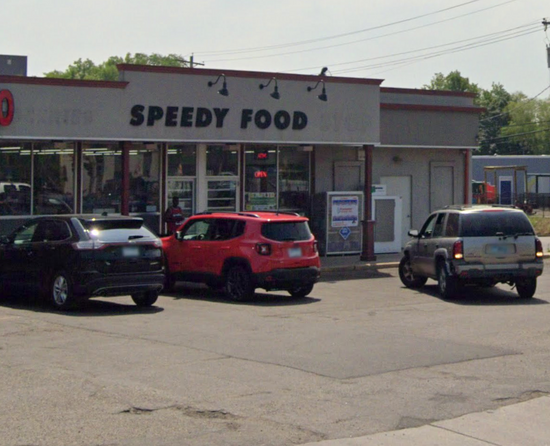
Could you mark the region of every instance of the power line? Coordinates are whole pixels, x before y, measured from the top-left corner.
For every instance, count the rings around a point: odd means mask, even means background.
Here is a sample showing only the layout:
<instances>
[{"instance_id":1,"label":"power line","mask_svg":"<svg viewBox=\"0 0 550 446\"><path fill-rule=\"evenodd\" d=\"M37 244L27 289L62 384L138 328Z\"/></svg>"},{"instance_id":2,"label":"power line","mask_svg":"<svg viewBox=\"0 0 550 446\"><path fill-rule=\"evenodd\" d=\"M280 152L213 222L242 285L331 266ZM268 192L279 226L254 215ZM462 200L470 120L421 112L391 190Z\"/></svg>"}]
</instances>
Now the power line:
<instances>
[{"instance_id":1,"label":"power line","mask_svg":"<svg viewBox=\"0 0 550 446\"><path fill-rule=\"evenodd\" d=\"M214 51L196 52L194 54L199 54L203 57L210 55L216 55L223 54L227 55L264 51L297 46L320 42L349 36L372 31L412 21L458 8L481 1L482 0L471 0L463 3L424 14L401 20L377 26L341 34L319 38L296 42L260 47L255 47L239 49Z\"/></svg>"},{"instance_id":2,"label":"power line","mask_svg":"<svg viewBox=\"0 0 550 446\"><path fill-rule=\"evenodd\" d=\"M451 21L468 16L506 5L519 0L509 0L503 3L456 16L407 29L362 39L331 45L287 52L256 56L216 59L207 60L208 63L221 62L229 62L270 58L286 56L310 52L330 49L369 41L405 33ZM310 67L282 71L291 72L307 71L318 68L318 66ZM368 31L379 27L369 29L355 32L350 34ZM339 36L320 39L318 40L326 40L339 37ZM383 27L392 25L391 24L381 26ZM332 66L333 64L327 64Z\"/></svg>"},{"instance_id":3,"label":"power line","mask_svg":"<svg viewBox=\"0 0 550 446\"><path fill-rule=\"evenodd\" d=\"M519 104L517 106L512 109L496 115L489 117L480 120L480 123L483 122L491 120L504 115L509 114L514 111L525 106L535 99L547 90L550 89L550 85L549 85L536 95L534 97L530 98L526 101Z\"/></svg>"},{"instance_id":4,"label":"power line","mask_svg":"<svg viewBox=\"0 0 550 446\"><path fill-rule=\"evenodd\" d=\"M520 133L493 138L487 139L482 140L484 141L480 141L480 143L485 142L490 142L504 139L508 139L520 136L522 136L540 133L550 131L550 128L544 128L546 129L537 130L529 132Z\"/></svg>"}]
</instances>

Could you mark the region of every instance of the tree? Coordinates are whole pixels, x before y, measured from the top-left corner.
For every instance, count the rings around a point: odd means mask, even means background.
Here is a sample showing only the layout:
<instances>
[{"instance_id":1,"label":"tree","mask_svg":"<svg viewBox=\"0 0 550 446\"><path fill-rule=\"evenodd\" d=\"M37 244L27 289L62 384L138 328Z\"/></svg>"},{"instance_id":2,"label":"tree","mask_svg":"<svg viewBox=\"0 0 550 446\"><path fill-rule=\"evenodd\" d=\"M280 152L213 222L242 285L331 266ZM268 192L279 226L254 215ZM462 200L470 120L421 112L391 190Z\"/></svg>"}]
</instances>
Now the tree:
<instances>
[{"instance_id":1,"label":"tree","mask_svg":"<svg viewBox=\"0 0 550 446\"><path fill-rule=\"evenodd\" d=\"M451 72L446 76L441 73L436 73L429 84L423 86L424 89L433 90L440 90L475 93L478 96L480 92L478 85L470 82L469 78L463 77L460 72L461 71L456 70Z\"/></svg>"},{"instance_id":2,"label":"tree","mask_svg":"<svg viewBox=\"0 0 550 446\"><path fill-rule=\"evenodd\" d=\"M118 80L118 71L116 67L120 63L161 66L187 67L191 65L181 55L171 54L165 56L155 53L149 55L141 53L137 53L133 55L128 52L125 57L113 56L103 63L96 65L89 59L84 60L78 59L64 71L53 71L43 74L47 78L79 79L82 80Z\"/></svg>"}]
</instances>

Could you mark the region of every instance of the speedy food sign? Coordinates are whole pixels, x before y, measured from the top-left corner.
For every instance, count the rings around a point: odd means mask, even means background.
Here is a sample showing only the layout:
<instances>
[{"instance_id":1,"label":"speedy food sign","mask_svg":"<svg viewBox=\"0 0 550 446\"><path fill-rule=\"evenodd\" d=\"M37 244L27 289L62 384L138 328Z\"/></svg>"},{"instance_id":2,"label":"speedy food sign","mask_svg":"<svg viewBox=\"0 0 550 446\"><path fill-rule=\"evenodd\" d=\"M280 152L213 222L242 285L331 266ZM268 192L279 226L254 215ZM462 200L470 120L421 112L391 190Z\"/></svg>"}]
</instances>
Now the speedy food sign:
<instances>
[{"instance_id":1,"label":"speedy food sign","mask_svg":"<svg viewBox=\"0 0 550 446\"><path fill-rule=\"evenodd\" d=\"M0 90L0 126L9 126L13 120L14 114L14 99L12 93L8 90Z\"/></svg>"}]
</instances>

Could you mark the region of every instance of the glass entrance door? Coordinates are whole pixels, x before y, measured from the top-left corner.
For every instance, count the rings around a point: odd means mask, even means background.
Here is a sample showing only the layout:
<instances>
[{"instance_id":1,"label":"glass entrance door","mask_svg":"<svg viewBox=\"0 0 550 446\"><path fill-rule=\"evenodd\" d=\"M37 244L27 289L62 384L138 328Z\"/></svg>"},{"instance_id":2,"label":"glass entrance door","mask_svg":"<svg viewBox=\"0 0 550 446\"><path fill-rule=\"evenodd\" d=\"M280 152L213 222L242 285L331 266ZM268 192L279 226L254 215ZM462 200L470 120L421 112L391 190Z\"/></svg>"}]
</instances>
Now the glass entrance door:
<instances>
[{"instance_id":1,"label":"glass entrance door","mask_svg":"<svg viewBox=\"0 0 550 446\"><path fill-rule=\"evenodd\" d=\"M179 198L179 205L183 212L185 217L192 215L195 211L195 183L194 179L191 179L179 177L167 177L167 198L166 209L170 206L174 197Z\"/></svg>"},{"instance_id":2,"label":"glass entrance door","mask_svg":"<svg viewBox=\"0 0 550 446\"><path fill-rule=\"evenodd\" d=\"M227 145L208 145L206 148L206 172L207 200L206 205L208 211L237 211L239 208L239 181L240 151L237 146Z\"/></svg>"}]
</instances>

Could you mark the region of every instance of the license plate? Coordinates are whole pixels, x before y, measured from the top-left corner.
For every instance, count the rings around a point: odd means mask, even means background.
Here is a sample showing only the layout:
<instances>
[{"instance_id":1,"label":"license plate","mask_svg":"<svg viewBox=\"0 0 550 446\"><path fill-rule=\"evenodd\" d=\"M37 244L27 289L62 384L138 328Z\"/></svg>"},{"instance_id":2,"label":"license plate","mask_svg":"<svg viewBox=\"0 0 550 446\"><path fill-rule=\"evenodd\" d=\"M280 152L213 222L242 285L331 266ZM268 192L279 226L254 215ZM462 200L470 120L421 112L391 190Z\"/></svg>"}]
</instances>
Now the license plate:
<instances>
[{"instance_id":1,"label":"license plate","mask_svg":"<svg viewBox=\"0 0 550 446\"><path fill-rule=\"evenodd\" d=\"M288 256L291 258L301 257L302 255L302 251L300 247L295 247L297 248L289 248L288 251Z\"/></svg>"},{"instance_id":2,"label":"license plate","mask_svg":"<svg viewBox=\"0 0 550 446\"><path fill-rule=\"evenodd\" d=\"M501 244L499 245L488 245L486 248L486 253L492 255L498 256L499 255L513 254L515 251L515 245L509 244Z\"/></svg>"},{"instance_id":3,"label":"license plate","mask_svg":"<svg viewBox=\"0 0 550 446\"><path fill-rule=\"evenodd\" d=\"M124 257L135 257L139 256L139 247L135 246L131 246L133 247L123 247L122 249L122 253Z\"/></svg>"}]
</instances>

